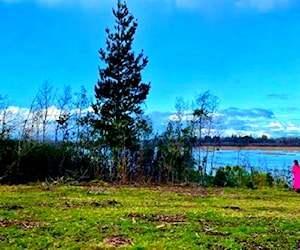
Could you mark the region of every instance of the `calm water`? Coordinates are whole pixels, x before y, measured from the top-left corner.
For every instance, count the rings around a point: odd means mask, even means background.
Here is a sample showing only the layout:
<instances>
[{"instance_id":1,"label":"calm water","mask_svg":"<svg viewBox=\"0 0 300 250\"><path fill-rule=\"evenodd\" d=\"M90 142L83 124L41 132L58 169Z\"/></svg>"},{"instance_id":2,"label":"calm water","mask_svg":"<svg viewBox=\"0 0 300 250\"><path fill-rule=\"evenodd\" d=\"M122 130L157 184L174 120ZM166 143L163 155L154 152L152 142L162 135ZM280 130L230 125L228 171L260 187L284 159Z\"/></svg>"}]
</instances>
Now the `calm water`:
<instances>
[{"instance_id":1,"label":"calm water","mask_svg":"<svg viewBox=\"0 0 300 250\"><path fill-rule=\"evenodd\" d=\"M300 162L300 151L295 151L273 150L219 150L214 152L214 156L211 151L208 156L208 168L212 168L214 169L219 166L233 166L237 165L246 167L247 168L253 167L264 171L271 171L271 172L284 170L285 171L289 171L293 164L293 160L297 158Z\"/></svg>"}]
</instances>

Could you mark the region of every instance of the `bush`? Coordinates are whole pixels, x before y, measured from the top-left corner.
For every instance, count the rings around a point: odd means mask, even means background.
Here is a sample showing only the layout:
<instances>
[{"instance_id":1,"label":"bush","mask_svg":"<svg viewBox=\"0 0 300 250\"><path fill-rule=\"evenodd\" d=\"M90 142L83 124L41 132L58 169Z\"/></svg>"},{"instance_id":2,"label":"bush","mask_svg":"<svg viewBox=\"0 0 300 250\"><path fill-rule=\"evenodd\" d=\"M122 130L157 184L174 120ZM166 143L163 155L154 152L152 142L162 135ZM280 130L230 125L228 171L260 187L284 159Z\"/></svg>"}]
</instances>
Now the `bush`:
<instances>
[{"instance_id":1,"label":"bush","mask_svg":"<svg viewBox=\"0 0 300 250\"><path fill-rule=\"evenodd\" d=\"M217 169L215 177L213 182L215 186L224 187L246 187L250 180L250 175L243 167L237 166L227 166L223 167L220 167Z\"/></svg>"},{"instance_id":2,"label":"bush","mask_svg":"<svg viewBox=\"0 0 300 250\"><path fill-rule=\"evenodd\" d=\"M55 179L63 177L69 177L73 178L78 173L87 173L90 168L91 170L91 162L89 158L85 156L83 157L74 151L71 146L64 147L63 145L19 141L0 141L0 182L5 183L16 184L32 182L43 181L47 179Z\"/></svg>"},{"instance_id":3,"label":"bush","mask_svg":"<svg viewBox=\"0 0 300 250\"><path fill-rule=\"evenodd\" d=\"M252 173L252 181L254 186L256 187L271 186L269 187L273 186L274 180L274 179L270 173L265 173L257 171L256 171Z\"/></svg>"},{"instance_id":4,"label":"bush","mask_svg":"<svg viewBox=\"0 0 300 250\"><path fill-rule=\"evenodd\" d=\"M260 187L267 186L273 186L275 181L277 186L282 186L283 180L274 180L273 176L269 173L265 173L258 171L253 171L250 173L242 167L238 166L227 166L225 167L220 167L217 169L213 184L220 187L247 187L253 189Z\"/></svg>"}]
</instances>

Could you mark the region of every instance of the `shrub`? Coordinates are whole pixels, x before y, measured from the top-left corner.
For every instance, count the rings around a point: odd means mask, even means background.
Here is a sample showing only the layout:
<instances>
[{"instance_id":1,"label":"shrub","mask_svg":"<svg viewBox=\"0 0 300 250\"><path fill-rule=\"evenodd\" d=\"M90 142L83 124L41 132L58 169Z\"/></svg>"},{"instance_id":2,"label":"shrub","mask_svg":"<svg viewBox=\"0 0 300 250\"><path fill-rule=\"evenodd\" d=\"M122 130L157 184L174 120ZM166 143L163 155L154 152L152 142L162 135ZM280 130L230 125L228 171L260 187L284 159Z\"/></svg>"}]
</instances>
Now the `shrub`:
<instances>
[{"instance_id":1,"label":"shrub","mask_svg":"<svg viewBox=\"0 0 300 250\"><path fill-rule=\"evenodd\" d=\"M64 177L70 177L74 178L74 173L86 173L88 169L90 169L91 163L89 157L82 157L74 151L60 145L44 143L16 141L0 141L0 183L8 183L15 184L32 182L43 181L50 178L54 179Z\"/></svg>"},{"instance_id":2,"label":"shrub","mask_svg":"<svg viewBox=\"0 0 300 250\"><path fill-rule=\"evenodd\" d=\"M254 171L251 176L253 184L255 187L272 186L273 186L274 180L274 179L270 173L265 173L257 171Z\"/></svg>"},{"instance_id":3,"label":"shrub","mask_svg":"<svg viewBox=\"0 0 300 250\"><path fill-rule=\"evenodd\" d=\"M239 166L227 166L223 167L220 167L217 169L215 177L213 182L215 186L226 187L246 187L250 180L250 175L243 167Z\"/></svg>"},{"instance_id":4,"label":"shrub","mask_svg":"<svg viewBox=\"0 0 300 250\"><path fill-rule=\"evenodd\" d=\"M285 179L279 178L274 179L271 173L265 173L258 171L253 171L250 173L242 167L238 166L228 166L224 167L220 167L217 169L213 184L216 186L225 187L247 187L253 189L260 187L267 186L273 186L275 182L277 186L285 186Z\"/></svg>"}]
</instances>

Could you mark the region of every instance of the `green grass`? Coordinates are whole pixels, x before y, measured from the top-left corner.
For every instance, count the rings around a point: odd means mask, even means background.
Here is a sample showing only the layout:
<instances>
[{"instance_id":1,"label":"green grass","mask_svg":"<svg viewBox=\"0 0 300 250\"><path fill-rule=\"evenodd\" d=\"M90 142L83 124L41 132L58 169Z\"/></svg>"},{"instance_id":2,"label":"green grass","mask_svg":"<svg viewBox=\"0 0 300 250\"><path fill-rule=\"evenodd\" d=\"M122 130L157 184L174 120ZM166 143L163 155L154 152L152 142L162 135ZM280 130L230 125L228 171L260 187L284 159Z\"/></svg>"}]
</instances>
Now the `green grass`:
<instances>
[{"instance_id":1,"label":"green grass","mask_svg":"<svg viewBox=\"0 0 300 250\"><path fill-rule=\"evenodd\" d=\"M247 189L192 188L175 186L167 187L121 187L99 186L21 186L0 186L0 249L114 249L118 248L129 249L300 249L300 195L290 190L268 189L251 190Z\"/></svg>"}]
</instances>

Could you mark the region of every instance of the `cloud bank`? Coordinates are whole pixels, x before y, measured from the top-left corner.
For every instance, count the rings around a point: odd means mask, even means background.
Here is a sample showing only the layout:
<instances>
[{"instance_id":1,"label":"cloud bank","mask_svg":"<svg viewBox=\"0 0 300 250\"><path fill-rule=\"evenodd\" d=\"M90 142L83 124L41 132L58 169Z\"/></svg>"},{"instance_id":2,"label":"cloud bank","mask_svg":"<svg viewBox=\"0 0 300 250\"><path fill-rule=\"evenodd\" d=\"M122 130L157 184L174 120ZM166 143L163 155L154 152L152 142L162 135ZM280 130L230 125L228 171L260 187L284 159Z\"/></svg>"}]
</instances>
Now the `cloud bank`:
<instances>
[{"instance_id":1,"label":"cloud bank","mask_svg":"<svg viewBox=\"0 0 300 250\"><path fill-rule=\"evenodd\" d=\"M299 119L292 119L292 121L283 121L279 118L270 110L260 108L246 109L242 109L234 107L219 111L218 117L221 118L221 126L222 131L217 132L223 136L229 136L234 135L247 136L261 137L262 135L266 135L269 137L277 138L282 137L299 136L300 127L299 123ZM150 117L154 118L154 127L159 131L165 131L168 121L174 117L174 113L164 113L157 111L150 114Z\"/></svg>"},{"instance_id":2,"label":"cloud bank","mask_svg":"<svg viewBox=\"0 0 300 250\"><path fill-rule=\"evenodd\" d=\"M211 132L223 136L229 136L234 135L260 137L264 135L275 138L295 136L299 136L300 126L300 120L294 119L287 121L283 121L275 116L271 110L257 108L251 109L242 109L234 107L228 109L222 110L217 114L216 119L220 118L220 123L217 127L218 131L213 131ZM148 114L153 123L154 129L154 133L160 133L166 130L169 121L174 121L175 112L165 112L155 111ZM15 123L21 123L28 118L29 110L28 108L21 108L12 106L7 109L8 118ZM56 107L51 107L48 111L49 113L48 122L55 122L60 112ZM186 113L186 118L190 119L191 117L188 111ZM3 113L0 108L0 120L1 120ZM79 110L72 110L71 113L74 114Z\"/></svg>"}]
</instances>

